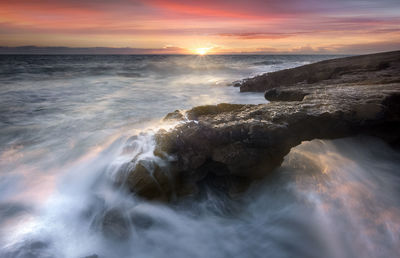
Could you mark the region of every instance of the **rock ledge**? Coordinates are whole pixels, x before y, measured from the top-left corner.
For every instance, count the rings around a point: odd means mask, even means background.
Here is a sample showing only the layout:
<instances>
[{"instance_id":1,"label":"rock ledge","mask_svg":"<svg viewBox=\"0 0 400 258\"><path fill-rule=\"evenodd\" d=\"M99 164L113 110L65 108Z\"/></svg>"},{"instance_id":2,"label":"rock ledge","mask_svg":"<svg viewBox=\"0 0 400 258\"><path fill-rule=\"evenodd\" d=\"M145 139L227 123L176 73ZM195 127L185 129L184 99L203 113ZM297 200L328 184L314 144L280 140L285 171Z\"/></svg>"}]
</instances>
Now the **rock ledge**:
<instances>
[{"instance_id":1,"label":"rock ledge","mask_svg":"<svg viewBox=\"0 0 400 258\"><path fill-rule=\"evenodd\" d=\"M309 141L315 139L333 139L364 134L378 137L395 146L400 146L400 83L392 82L400 73L400 51L362 57L353 57L326 61L303 67L276 72L280 75L270 75L245 81L245 89L263 90L281 85L266 92L266 96L271 102L266 104L254 105L222 104L196 107L185 112L186 118L178 111L168 114L166 118L187 121L168 131L162 130L157 133L155 155L164 160L169 166L160 167L156 165L147 166L137 165L128 178L131 191L149 199L170 200L183 195L197 194L202 185L206 184L232 195L244 190L250 182L264 177L279 166L292 147L299 145L303 141ZM326 73L346 75L353 74L356 78L347 75L347 83L337 83L337 79L343 82L343 77L325 80L318 69L322 69ZM143 177L141 181L135 177L146 172L150 167L155 171L147 171L151 175L158 175L151 178ZM318 71L311 76L303 70L314 66ZM331 63L346 64L346 70L339 69ZM292 84L304 80L312 83ZM262 85L261 80L271 80L267 83ZM357 80L360 76L369 80ZM389 73L394 76L382 76ZM317 83L321 78L324 83ZM145 180L146 184L138 185Z\"/></svg>"}]
</instances>

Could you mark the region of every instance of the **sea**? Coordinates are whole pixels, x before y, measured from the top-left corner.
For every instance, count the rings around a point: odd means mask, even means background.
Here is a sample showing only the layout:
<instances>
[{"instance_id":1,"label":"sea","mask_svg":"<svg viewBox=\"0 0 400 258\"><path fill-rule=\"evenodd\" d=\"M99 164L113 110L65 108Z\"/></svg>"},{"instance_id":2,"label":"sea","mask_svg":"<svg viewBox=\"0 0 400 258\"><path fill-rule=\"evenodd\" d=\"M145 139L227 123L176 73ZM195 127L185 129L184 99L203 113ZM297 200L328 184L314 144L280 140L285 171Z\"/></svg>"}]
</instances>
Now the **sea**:
<instances>
[{"instance_id":1,"label":"sea","mask_svg":"<svg viewBox=\"0 0 400 258\"><path fill-rule=\"evenodd\" d=\"M154 134L161 128L172 128L161 119L168 113L201 105L228 103L267 104L262 93L240 93L234 82L268 72L286 69L337 57L319 55L28 55L0 55L0 257L40 258L127 257L175 258L288 257L326 258L359 257L400 257L400 153L378 139L363 137L305 142L292 149L274 175L251 185L246 192L234 199L210 190L203 198L179 200L169 204L145 201L114 184L126 164L139 155L151 158L154 147Z\"/></svg>"}]
</instances>

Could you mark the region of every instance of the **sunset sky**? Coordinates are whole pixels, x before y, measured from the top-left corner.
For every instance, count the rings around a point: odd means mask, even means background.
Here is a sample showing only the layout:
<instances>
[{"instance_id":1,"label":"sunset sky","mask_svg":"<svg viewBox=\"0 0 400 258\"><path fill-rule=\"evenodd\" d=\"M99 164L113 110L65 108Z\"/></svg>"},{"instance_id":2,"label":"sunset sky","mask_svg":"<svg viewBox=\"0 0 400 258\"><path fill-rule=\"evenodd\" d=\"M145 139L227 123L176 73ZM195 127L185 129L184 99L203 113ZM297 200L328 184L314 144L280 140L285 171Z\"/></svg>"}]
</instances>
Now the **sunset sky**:
<instances>
[{"instance_id":1,"label":"sunset sky","mask_svg":"<svg viewBox=\"0 0 400 258\"><path fill-rule=\"evenodd\" d=\"M196 53L200 47L211 54L246 53L333 53L356 54L400 49L400 0L250 0L244 1L198 0L115 0L111 1L101 0L0 0L0 46L24 46L28 45L43 46L94 47L130 48L140 53Z\"/></svg>"}]
</instances>

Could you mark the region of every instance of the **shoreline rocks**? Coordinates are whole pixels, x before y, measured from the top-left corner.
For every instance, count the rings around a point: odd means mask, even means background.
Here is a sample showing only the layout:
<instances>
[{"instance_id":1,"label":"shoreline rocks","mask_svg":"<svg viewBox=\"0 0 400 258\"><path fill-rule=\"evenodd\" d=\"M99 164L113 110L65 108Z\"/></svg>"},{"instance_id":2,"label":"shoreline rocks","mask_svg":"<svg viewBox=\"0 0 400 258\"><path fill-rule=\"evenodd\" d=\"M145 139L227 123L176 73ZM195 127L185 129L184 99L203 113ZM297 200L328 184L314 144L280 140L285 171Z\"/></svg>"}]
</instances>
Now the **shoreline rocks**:
<instances>
[{"instance_id":1,"label":"shoreline rocks","mask_svg":"<svg viewBox=\"0 0 400 258\"><path fill-rule=\"evenodd\" d=\"M189 120L168 131L162 130L156 134L157 147L154 153L168 164L168 169L160 167L157 173L168 176L168 180L162 180L164 185L153 192L154 184L141 184L140 180L129 185L131 191L145 198L149 196L153 199L172 200L180 196L198 193L200 185L206 184L231 195L235 194L246 189L250 182L267 176L282 163L284 157L289 153L290 149L305 141L316 139L333 139L364 134L378 137L395 146L400 146L400 83L388 83L388 78L393 81L400 75L400 51L389 53L324 61L312 65L276 72L280 74L277 78L286 77L281 87L268 90L265 94L270 103L257 105L225 104L201 106L186 111L185 115ZM331 64L346 64L347 70L339 69L341 76L352 74L358 79L363 73L365 78L374 78L374 83L364 84L365 80L351 79L347 76L347 82L352 80L352 83L335 83L343 78L334 77L333 81L326 80L322 83L303 84L289 84L308 78L308 74L302 74L303 70L322 63L322 71L328 73L327 69L333 69L332 73L337 74L337 66ZM261 85L260 80L270 80L271 76L267 75L255 80L251 79L246 81L246 89L250 89L248 85L252 84L255 90L260 89L260 85L267 88L272 86L275 79ZM148 172L145 166L138 166L131 173L131 179ZM178 110L167 115L166 119L185 120ZM384 78L379 84L378 79L389 71L393 76ZM325 78L322 74L319 78Z\"/></svg>"},{"instance_id":2,"label":"shoreline rocks","mask_svg":"<svg viewBox=\"0 0 400 258\"><path fill-rule=\"evenodd\" d=\"M327 60L298 67L264 74L252 78L246 79L241 82L235 84L236 87L240 87L240 92L263 92L269 89L280 87L285 87L299 85L307 85L307 86L319 84L329 85L336 84L363 84L365 85L391 83L400 83L400 75L398 72L400 69L400 51L389 52L349 57Z\"/></svg>"}]
</instances>

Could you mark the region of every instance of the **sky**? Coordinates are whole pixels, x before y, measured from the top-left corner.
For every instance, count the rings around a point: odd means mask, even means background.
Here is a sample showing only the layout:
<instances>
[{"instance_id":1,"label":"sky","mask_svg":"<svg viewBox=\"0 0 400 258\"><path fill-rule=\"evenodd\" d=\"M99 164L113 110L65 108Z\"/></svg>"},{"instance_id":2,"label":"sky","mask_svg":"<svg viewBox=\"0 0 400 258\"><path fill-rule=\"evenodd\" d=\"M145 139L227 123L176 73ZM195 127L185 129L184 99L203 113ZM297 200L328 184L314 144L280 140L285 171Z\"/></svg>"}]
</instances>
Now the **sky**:
<instances>
[{"instance_id":1,"label":"sky","mask_svg":"<svg viewBox=\"0 0 400 258\"><path fill-rule=\"evenodd\" d=\"M239 54L243 53L256 54L357 54L396 50L400 50L400 0L240 0L223 1L219 0L83 0L0 0L0 46L16 47L25 46L86 48L97 47L128 49L133 53L184 54Z\"/></svg>"}]
</instances>

